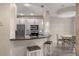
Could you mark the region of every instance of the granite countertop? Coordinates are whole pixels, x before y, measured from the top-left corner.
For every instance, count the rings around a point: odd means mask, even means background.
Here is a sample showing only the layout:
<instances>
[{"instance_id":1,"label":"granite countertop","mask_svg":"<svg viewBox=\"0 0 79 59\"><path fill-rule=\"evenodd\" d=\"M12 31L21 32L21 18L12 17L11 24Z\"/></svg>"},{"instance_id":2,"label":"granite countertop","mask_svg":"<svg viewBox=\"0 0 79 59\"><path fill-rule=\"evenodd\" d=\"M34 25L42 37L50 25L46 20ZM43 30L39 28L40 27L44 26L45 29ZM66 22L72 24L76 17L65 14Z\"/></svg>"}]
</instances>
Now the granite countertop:
<instances>
[{"instance_id":1,"label":"granite countertop","mask_svg":"<svg viewBox=\"0 0 79 59\"><path fill-rule=\"evenodd\" d=\"M50 35L46 36L40 36L36 38L27 38L21 37L13 39L9 39L12 41L24 40L33 40L38 39L49 38L52 36Z\"/></svg>"}]
</instances>

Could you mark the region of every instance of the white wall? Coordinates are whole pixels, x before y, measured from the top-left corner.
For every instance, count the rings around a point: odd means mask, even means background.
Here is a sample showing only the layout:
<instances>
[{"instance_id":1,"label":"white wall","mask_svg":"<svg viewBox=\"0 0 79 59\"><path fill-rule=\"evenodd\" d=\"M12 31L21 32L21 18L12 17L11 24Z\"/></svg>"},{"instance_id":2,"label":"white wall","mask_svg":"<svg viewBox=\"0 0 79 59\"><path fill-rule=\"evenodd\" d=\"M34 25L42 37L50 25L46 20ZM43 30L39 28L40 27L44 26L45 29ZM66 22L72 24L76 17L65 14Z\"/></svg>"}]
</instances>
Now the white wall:
<instances>
[{"instance_id":1,"label":"white wall","mask_svg":"<svg viewBox=\"0 0 79 59\"><path fill-rule=\"evenodd\" d=\"M64 35L62 34L69 35L74 35L74 27L73 20L75 19L69 18L63 18L51 17L50 25L51 23L50 28L52 36L51 40L53 40L54 45L56 45L57 37L56 39L56 34Z\"/></svg>"},{"instance_id":2,"label":"white wall","mask_svg":"<svg viewBox=\"0 0 79 59\"><path fill-rule=\"evenodd\" d=\"M10 39L16 38L15 37L16 24L17 13L17 9L15 4L13 3L14 4L10 4Z\"/></svg>"},{"instance_id":3,"label":"white wall","mask_svg":"<svg viewBox=\"0 0 79 59\"><path fill-rule=\"evenodd\" d=\"M9 30L10 26L9 28L10 24L9 25L10 17L10 4L6 4L8 3L4 4L0 4L0 24L1 22L0 29L0 56L3 56L10 55L10 47L9 36L9 32L10 28Z\"/></svg>"},{"instance_id":4,"label":"white wall","mask_svg":"<svg viewBox=\"0 0 79 59\"><path fill-rule=\"evenodd\" d=\"M9 55L7 56L9 56L11 52L10 47L11 47L10 42L10 38L13 38L14 38L15 34L14 35L15 31L14 33L15 29L15 25L14 21L16 17L15 16L15 11L14 6L15 8L14 4L5 3L1 3L3 4L0 4L0 55L5 56ZM12 37L12 36L13 36L14 37Z\"/></svg>"}]
</instances>

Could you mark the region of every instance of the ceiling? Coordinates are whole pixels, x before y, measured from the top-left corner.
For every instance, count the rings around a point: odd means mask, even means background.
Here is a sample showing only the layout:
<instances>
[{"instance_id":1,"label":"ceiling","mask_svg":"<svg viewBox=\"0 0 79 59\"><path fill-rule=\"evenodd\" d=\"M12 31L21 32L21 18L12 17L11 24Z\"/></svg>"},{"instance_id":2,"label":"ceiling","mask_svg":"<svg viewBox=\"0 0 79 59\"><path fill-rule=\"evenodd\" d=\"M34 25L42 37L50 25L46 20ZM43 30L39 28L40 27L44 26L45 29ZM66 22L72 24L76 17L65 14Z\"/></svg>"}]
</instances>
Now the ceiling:
<instances>
[{"instance_id":1,"label":"ceiling","mask_svg":"<svg viewBox=\"0 0 79 59\"><path fill-rule=\"evenodd\" d=\"M69 13L66 13L63 12L71 12L70 13L71 14L72 14L71 11L75 11L76 13L75 8L75 4L73 3L29 3L30 6L27 6L23 5L27 3L16 3L17 9L17 14L20 15L20 14L27 15L32 15L30 14L35 15L43 15L44 11L44 9L49 11L51 17L52 16L57 16L62 15L62 13L64 13L65 16L67 16L65 15L69 16L66 14L70 14ZM44 5L44 8L41 7L41 5Z\"/></svg>"}]
</instances>

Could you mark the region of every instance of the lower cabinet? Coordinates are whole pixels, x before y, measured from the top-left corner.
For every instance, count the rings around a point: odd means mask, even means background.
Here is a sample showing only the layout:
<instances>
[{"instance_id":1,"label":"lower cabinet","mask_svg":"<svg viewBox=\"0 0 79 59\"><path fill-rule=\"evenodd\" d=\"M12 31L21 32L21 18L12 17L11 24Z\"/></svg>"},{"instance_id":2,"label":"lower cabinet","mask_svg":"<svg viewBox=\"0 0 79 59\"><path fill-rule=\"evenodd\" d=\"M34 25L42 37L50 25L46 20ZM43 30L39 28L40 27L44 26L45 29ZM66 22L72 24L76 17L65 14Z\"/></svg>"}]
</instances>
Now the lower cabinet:
<instances>
[{"instance_id":1,"label":"lower cabinet","mask_svg":"<svg viewBox=\"0 0 79 59\"><path fill-rule=\"evenodd\" d=\"M10 49L12 49L11 52L12 50L11 55L14 56L25 56L26 54L25 47L14 47Z\"/></svg>"}]
</instances>

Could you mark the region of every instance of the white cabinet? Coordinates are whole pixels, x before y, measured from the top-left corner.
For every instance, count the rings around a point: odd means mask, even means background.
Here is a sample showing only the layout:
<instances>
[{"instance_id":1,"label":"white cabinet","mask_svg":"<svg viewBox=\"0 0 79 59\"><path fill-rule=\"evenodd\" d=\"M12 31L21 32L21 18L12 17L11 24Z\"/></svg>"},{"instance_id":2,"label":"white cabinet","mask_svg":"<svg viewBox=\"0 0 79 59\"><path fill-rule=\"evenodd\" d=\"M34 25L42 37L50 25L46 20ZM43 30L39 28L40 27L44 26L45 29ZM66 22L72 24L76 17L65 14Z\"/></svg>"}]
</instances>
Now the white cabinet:
<instances>
[{"instance_id":1,"label":"white cabinet","mask_svg":"<svg viewBox=\"0 0 79 59\"><path fill-rule=\"evenodd\" d=\"M20 46L11 48L12 50L12 51L11 55L14 56L25 56L26 54L25 47L23 46Z\"/></svg>"},{"instance_id":2,"label":"white cabinet","mask_svg":"<svg viewBox=\"0 0 79 59\"><path fill-rule=\"evenodd\" d=\"M17 18L17 24L25 24L25 35L30 33L30 25L39 25L39 33L42 34L43 32L43 18L38 18L34 17L36 18L24 17L19 17L21 18Z\"/></svg>"}]
</instances>

